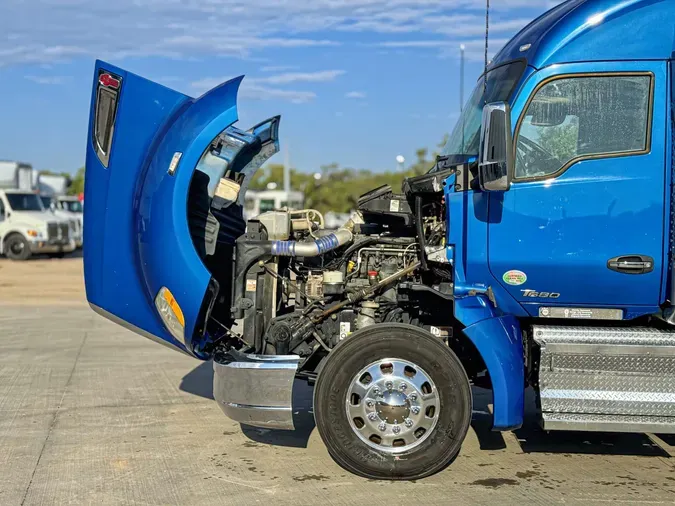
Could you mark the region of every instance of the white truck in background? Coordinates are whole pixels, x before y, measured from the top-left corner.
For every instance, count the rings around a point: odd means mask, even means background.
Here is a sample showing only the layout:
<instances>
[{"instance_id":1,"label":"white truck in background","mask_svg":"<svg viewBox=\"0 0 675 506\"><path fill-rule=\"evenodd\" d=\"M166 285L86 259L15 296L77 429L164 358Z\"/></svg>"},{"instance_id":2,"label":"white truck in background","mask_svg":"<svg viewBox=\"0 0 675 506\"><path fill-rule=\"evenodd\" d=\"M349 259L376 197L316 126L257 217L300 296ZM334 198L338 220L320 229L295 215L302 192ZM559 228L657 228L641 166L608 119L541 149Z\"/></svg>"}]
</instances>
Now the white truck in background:
<instances>
[{"instance_id":1,"label":"white truck in background","mask_svg":"<svg viewBox=\"0 0 675 506\"><path fill-rule=\"evenodd\" d=\"M0 253L13 260L26 260L34 254L44 254L59 256L74 251L76 247L71 231L71 222L46 211L39 196L33 188L33 169L29 164L10 161L0 161Z\"/></svg>"},{"instance_id":2,"label":"white truck in background","mask_svg":"<svg viewBox=\"0 0 675 506\"><path fill-rule=\"evenodd\" d=\"M67 176L54 174L37 174L34 178L34 185L39 194L45 209L49 211L59 218L69 220L71 227L71 234L76 244L76 248L81 248L83 243L82 239L83 235L83 221L82 206L77 197L66 196L66 193L72 181Z\"/></svg>"},{"instance_id":3,"label":"white truck in background","mask_svg":"<svg viewBox=\"0 0 675 506\"><path fill-rule=\"evenodd\" d=\"M245 219L249 219L271 210L285 208L296 210L302 209L304 205L304 196L303 192L297 191L271 190L264 190L260 191L248 190L245 195L245 204L243 214Z\"/></svg>"},{"instance_id":4,"label":"white truck in background","mask_svg":"<svg viewBox=\"0 0 675 506\"><path fill-rule=\"evenodd\" d=\"M34 171L31 165L26 163L11 161L4 161L0 160L0 188L10 188L31 191L33 188Z\"/></svg>"}]
</instances>

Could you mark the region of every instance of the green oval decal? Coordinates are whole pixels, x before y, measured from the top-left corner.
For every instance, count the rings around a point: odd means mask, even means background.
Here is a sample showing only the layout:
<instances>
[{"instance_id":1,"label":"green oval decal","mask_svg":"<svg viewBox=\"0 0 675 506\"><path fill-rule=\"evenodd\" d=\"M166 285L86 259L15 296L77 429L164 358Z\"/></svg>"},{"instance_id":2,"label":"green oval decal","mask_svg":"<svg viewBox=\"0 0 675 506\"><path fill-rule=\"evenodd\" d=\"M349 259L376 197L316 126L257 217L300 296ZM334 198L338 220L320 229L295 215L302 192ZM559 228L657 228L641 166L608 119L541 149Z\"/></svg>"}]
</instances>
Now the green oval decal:
<instances>
[{"instance_id":1,"label":"green oval decal","mask_svg":"<svg viewBox=\"0 0 675 506\"><path fill-rule=\"evenodd\" d=\"M503 278L504 282L510 285L517 286L522 285L527 282L527 277L525 273L521 271L517 270L511 270L504 273Z\"/></svg>"}]
</instances>

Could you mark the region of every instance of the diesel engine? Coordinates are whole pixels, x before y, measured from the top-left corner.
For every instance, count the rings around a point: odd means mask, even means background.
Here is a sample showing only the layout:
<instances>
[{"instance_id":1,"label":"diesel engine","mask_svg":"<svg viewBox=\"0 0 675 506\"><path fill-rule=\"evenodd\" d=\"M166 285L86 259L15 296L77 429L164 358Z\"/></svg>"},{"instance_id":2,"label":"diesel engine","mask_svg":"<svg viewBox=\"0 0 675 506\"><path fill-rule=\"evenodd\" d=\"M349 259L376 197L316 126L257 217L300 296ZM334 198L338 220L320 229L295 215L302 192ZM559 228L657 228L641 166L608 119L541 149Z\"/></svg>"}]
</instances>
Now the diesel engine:
<instances>
[{"instance_id":1,"label":"diesel engine","mask_svg":"<svg viewBox=\"0 0 675 506\"><path fill-rule=\"evenodd\" d=\"M246 348L246 352L267 355L299 355L303 360L299 373L314 377L321 361L339 343L357 330L383 322L400 322L420 326L445 339L453 333L447 322L447 301L452 300L453 280L445 249L446 227L443 183L451 171L433 171L426 175L405 180L402 194L395 193L388 184L358 198L357 209L346 223L334 230L326 229L322 214L312 209L295 210L281 209L264 213L248 221L245 233L237 239L234 251L231 319L239 323L223 337L223 342Z\"/></svg>"}]
</instances>

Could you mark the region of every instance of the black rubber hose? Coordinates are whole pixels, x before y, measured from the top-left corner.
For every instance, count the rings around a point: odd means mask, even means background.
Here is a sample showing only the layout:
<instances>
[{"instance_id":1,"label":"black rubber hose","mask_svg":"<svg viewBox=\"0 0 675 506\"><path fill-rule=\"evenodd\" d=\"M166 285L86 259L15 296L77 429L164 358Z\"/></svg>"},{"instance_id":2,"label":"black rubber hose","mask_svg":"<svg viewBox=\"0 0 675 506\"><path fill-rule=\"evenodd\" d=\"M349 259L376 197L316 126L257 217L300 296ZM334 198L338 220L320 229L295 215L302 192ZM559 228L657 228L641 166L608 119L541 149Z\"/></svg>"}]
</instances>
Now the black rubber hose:
<instances>
[{"instance_id":1,"label":"black rubber hose","mask_svg":"<svg viewBox=\"0 0 675 506\"><path fill-rule=\"evenodd\" d=\"M418 238L419 246L419 259L422 270L427 271L427 265L425 247L426 246L424 234L422 214L422 197L418 195L415 198L415 212L416 230Z\"/></svg>"}]
</instances>

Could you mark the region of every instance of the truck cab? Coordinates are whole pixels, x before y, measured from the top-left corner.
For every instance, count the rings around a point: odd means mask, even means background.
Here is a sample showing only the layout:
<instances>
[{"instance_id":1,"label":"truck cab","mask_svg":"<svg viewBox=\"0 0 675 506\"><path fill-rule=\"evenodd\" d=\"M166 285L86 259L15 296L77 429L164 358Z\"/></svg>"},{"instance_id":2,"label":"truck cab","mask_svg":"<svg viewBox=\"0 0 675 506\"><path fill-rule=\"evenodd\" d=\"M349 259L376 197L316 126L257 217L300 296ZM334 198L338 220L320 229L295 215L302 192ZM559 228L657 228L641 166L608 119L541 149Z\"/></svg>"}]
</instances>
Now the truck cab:
<instances>
[{"instance_id":1,"label":"truck cab","mask_svg":"<svg viewBox=\"0 0 675 506\"><path fill-rule=\"evenodd\" d=\"M327 230L317 211L276 209L244 221L242 213L247 185L258 167L279 149L277 116L243 131L235 126L237 78L195 100L103 62L97 62L94 77L86 167L85 278L88 300L95 311L135 332L201 360L214 359L214 397L226 414L241 423L270 428L293 429L292 384L298 378L313 384L316 426L332 457L345 469L373 479L415 479L440 471L458 454L472 417L471 384L493 390L493 430L514 430L523 424L525 388L533 388L543 429L675 433L675 272L673 264L673 130L675 11L668 0L567 0L533 21L508 42L485 69L442 153L427 175L404 179L401 189L382 186L360 197L355 214L337 230ZM209 156L220 161L217 173L206 174L196 168Z\"/></svg>"}]
</instances>

